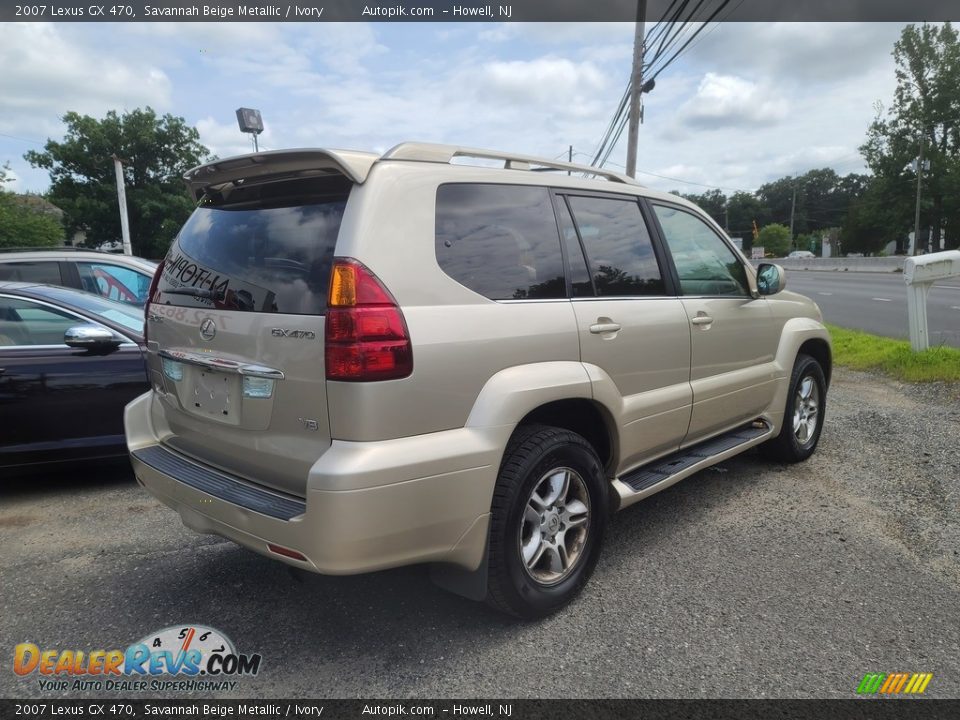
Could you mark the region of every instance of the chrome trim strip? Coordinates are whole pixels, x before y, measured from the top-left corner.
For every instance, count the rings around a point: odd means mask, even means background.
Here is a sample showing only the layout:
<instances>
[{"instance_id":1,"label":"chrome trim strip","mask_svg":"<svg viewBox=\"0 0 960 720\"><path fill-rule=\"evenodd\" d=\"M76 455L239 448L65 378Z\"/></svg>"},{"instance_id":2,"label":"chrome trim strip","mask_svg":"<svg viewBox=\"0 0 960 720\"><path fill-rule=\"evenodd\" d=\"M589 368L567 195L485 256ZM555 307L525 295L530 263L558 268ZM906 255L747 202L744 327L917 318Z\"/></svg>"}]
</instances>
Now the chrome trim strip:
<instances>
[{"instance_id":1,"label":"chrome trim strip","mask_svg":"<svg viewBox=\"0 0 960 720\"><path fill-rule=\"evenodd\" d=\"M285 376L283 372L277 369L255 364L246 364L214 356L202 356L197 354L180 351L159 350L158 355L163 358L205 368L211 370L245 376L276 380L283 380Z\"/></svg>"}]
</instances>

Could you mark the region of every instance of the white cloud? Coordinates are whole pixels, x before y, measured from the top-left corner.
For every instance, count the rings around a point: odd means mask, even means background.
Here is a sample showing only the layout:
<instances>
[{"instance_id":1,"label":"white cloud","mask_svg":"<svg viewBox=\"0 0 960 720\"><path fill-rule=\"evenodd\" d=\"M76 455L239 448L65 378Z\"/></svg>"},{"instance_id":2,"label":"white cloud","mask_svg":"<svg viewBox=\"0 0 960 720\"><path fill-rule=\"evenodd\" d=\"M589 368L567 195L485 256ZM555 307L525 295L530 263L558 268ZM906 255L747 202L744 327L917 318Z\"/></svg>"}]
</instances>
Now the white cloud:
<instances>
[{"instance_id":1,"label":"white cloud","mask_svg":"<svg viewBox=\"0 0 960 720\"><path fill-rule=\"evenodd\" d=\"M250 151L250 142L235 126L234 110L242 105L261 109L269 131L260 137L264 148L311 146L383 150L406 139L446 142L556 157L573 145L577 160L588 161L620 100L628 76L633 39L633 24L574 23L446 24L294 24L249 23L79 24L7 26L0 52L0 132L38 142L63 134L58 117L71 108L100 117L107 109L125 110L148 104L197 124L203 142L221 157ZM890 52L900 27L880 24L722 24L704 34L658 77L656 90L645 98L645 123L641 128L638 166L646 170L706 184L748 189L785 174L836 163L846 172L859 170L857 148L873 115L873 100L890 100L895 83ZM26 190L44 190L46 174L32 169L19 158L31 144L0 136L0 162L10 159ZM645 177L651 187L684 189L678 182ZM610 158L614 168L625 160L624 137Z\"/></svg>"},{"instance_id":2,"label":"white cloud","mask_svg":"<svg viewBox=\"0 0 960 720\"><path fill-rule=\"evenodd\" d=\"M200 136L200 141L214 154L221 158L253 152L251 136L240 131L237 124L222 124L212 117L208 116L197 121L196 127ZM264 120L264 132L258 136L258 142L261 149L275 149L273 136L270 124Z\"/></svg>"},{"instance_id":3,"label":"white cloud","mask_svg":"<svg viewBox=\"0 0 960 720\"><path fill-rule=\"evenodd\" d=\"M733 126L747 127L773 125L785 118L788 111L788 104L785 99L776 96L772 89L736 76L720 75L710 72L705 75L699 85L696 94L681 106L679 111L680 121L689 126L701 129L714 129Z\"/></svg>"},{"instance_id":4,"label":"white cloud","mask_svg":"<svg viewBox=\"0 0 960 720\"><path fill-rule=\"evenodd\" d=\"M576 63L564 58L544 57L528 61L491 62L485 65L479 73L478 88L480 96L514 105L556 103L561 99L569 109L576 111L577 105L604 88L606 83L604 76L596 66L588 62Z\"/></svg>"},{"instance_id":5,"label":"white cloud","mask_svg":"<svg viewBox=\"0 0 960 720\"><path fill-rule=\"evenodd\" d=\"M124 110L149 105L161 111L170 107L172 87L169 76L146 56L137 58L115 54L107 47L90 44L70 36L57 25L36 23L18 24L4 26L4 42L0 44L0 105L4 109L0 116L0 131L10 134L47 134L60 127L59 118L68 110L99 116L111 109Z\"/></svg>"}]
</instances>

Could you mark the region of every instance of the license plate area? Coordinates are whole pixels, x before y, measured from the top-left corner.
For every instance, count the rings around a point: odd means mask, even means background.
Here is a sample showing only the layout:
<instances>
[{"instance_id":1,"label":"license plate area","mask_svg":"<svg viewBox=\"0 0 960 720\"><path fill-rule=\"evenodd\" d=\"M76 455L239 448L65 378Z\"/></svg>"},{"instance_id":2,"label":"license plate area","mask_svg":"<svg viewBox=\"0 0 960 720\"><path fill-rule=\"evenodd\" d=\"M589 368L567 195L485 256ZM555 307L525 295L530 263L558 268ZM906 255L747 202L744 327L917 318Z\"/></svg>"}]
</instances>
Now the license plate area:
<instances>
[{"instance_id":1,"label":"license plate area","mask_svg":"<svg viewBox=\"0 0 960 720\"><path fill-rule=\"evenodd\" d=\"M241 393L239 375L218 372L194 367L192 371L192 381L186 404L193 413L231 424L240 424Z\"/></svg>"}]
</instances>

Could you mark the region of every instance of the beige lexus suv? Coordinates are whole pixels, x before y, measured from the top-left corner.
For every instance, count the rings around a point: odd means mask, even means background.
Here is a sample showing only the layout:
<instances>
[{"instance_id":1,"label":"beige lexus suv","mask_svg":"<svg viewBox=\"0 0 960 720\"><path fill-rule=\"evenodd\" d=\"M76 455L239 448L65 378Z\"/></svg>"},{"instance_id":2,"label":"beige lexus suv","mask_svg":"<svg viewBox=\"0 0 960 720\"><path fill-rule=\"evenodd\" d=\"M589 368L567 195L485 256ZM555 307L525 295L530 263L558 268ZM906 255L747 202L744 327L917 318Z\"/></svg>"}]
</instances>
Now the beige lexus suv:
<instances>
[{"instance_id":1,"label":"beige lexus suv","mask_svg":"<svg viewBox=\"0 0 960 720\"><path fill-rule=\"evenodd\" d=\"M196 532L216 534L295 567L327 574L355 573L428 562L439 585L516 615L535 618L558 610L582 589L598 560L607 516L706 468L755 446L775 461L800 462L814 453L821 431L831 367L830 340L816 304L784 289L785 271L772 263L753 268L712 220L692 204L609 171L523 156L442 145L404 143L383 154L314 149L267 152L220 160L189 171L185 178L198 203L153 279L145 311L151 390L127 405L126 438L138 481Z\"/></svg>"}]
</instances>

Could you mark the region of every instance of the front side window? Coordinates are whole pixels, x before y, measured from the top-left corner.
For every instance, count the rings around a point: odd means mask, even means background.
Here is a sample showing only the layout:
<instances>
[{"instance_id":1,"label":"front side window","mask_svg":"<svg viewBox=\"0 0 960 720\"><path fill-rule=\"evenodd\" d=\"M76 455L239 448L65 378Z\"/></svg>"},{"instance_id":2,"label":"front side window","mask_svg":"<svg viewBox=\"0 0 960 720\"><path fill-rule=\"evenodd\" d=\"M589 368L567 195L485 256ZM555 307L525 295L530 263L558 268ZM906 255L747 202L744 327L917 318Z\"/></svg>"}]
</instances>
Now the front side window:
<instances>
[{"instance_id":1,"label":"front side window","mask_svg":"<svg viewBox=\"0 0 960 720\"><path fill-rule=\"evenodd\" d=\"M439 186L437 193L435 249L438 262L446 274L468 288L492 300L566 298L566 292L559 235L549 192L545 187L515 186L483 184L451 184Z\"/></svg>"},{"instance_id":2,"label":"front side window","mask_svg":"<svg viewBox=\"0 0 960 720\"><path fill-rule=\"evenodd\" d=\"M691 213L677 208L654 204L654 208L679 276L681 294L689 296L746 296L750 295L745 270L742 263L733 251L705 222Z\"/></svg>"},{"instance_id":3,"label":"front side window","mask_svg":"<svg viewBox=\"0 0 960 720\"><path fill-rule=\"evenodd\" d=\"M568 200L588 259L597 296L613 297L664 295L665 287L648 230L637 202L630 199L570 196Z\"/></svg>"},{"instance_id":4,"label":"front side window","mask_svg":"<svg viewBox=\"0 0 960 720\"><path fill-rule=\"evenodd\" d=\"M25 300L14 298L0 297L0 346L59 345L64 345L64 333L71 327L85 322L65 312Z\"/></svg>"}]
</instances>

